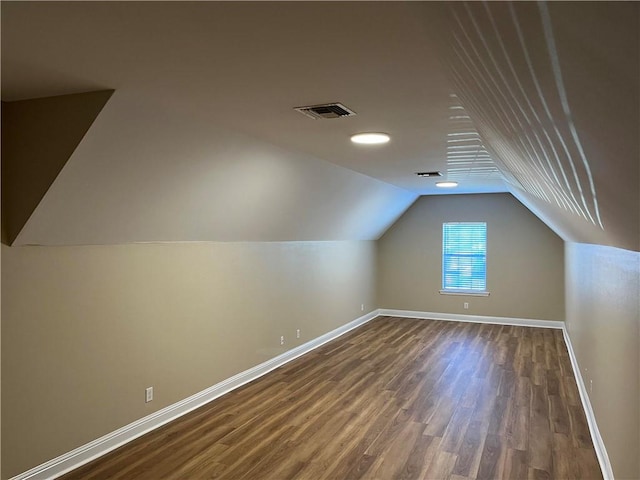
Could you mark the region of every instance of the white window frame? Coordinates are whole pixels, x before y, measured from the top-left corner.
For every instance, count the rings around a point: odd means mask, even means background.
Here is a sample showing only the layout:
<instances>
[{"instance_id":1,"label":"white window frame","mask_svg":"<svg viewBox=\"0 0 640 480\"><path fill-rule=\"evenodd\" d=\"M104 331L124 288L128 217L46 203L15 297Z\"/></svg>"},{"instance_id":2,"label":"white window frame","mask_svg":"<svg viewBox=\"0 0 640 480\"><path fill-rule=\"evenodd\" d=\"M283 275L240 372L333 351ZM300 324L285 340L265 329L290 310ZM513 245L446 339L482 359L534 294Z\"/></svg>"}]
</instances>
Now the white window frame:
<instances>
[{"instance_id":1,"label":"white window frame","mask_svg":"<svg viewBox=\"0 0 640 480\"><path fill-rule=\"evenodd\" d=\"M442 246L441 265L441 285L442 287L439 293L445 295L481 296L489 296L490 294L487 287L487 278L488 254L487 250L488 236L488 227L486 222L444 222L442 230L442 238L441 242ZM461 289L445 288L445 233L446 226L451 224L484 224L485 232L485 247L484 256L485 266L484 270L485 274L485 289Z\"/></svg>"}]
</instances>

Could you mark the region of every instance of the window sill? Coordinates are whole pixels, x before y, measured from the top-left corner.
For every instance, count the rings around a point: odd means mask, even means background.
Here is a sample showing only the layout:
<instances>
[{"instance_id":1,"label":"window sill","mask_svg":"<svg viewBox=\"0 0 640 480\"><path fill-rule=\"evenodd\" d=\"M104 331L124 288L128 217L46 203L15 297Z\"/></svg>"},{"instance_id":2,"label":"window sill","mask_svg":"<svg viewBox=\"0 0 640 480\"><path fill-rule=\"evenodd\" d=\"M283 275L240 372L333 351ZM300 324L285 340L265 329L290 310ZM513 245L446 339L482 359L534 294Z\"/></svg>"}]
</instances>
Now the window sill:
<instances>
[{"instance_id":1,"label":"window sill","mask_svg":"<svg viewBox=\"0 0 640 480\"><path fill-rule=\"evenodd\" d=\"M491 292L487 291L467 290L441 290L438 292L442 295L453 295L474 296L489 296Z\"/></svg>"}]
</instances>

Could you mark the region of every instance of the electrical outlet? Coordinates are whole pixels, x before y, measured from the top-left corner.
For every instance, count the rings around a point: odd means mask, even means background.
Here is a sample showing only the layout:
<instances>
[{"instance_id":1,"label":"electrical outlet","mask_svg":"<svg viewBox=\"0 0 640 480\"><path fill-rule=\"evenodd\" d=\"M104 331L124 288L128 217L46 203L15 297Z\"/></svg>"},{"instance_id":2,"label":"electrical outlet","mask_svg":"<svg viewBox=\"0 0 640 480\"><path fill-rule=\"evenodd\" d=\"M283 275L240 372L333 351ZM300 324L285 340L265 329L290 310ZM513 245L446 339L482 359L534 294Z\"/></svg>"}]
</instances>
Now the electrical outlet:
<instances>
[{"instance_id":1,"label":"electrical outlet","mask_svg":"<svg viewBox=\"0 0 640 480\"><path fill-rule=\"evenodd\" d=\"M300 338L300 329L297 329L296 332L296 338Z\"/></svg>"},{"instance_id":2,"label":"electrical outlet","mask_svg":"<svg viewBox=\"0 0 640 480\"><path fill-rule=\"evenodd\" d=\"M469 304L468 302L464 302L463 307L465 308L463 309L467 309L469 308Z\"/></svg>"},{"instance_id":3,"label":"electrical outlet","mask_svg":"<svg viewBox=\"0 0 640 480\"><path fill-rule=\"evenodd\" d=\"M149 403L150 402L153 400L153 387L149 387L145 389L145 403Z\"/></svg>"},{"instance_id":4,"label":"electrical outlet","mask_svg":"<svg viewBox=\"0 0 640 480\"><path fill-rule=\"evenodd\" d=\"M280 345L284 345L285 342L284 337L285 336L281 336L280 339Z\"/></svg>"},{"instance_id":5,"label":"electrical outlet","mask_svg":"<svg viewBox=\"0 0 640 480\"><path fill-rule=\"evenodd\" d=\"M364 304L361 304L361 311L364 311Z\"/></svg>"},{"instance_id":6,"label":"electrical outlet","mask_svg":"<svg viewBox=\"0 0 640 480\"><path fill-rule=\"evenodd\" d=\"M590 394L592 394L593 390L593 381L591 378L589 382L590 384Z\"/></svg>"}]
</instances>

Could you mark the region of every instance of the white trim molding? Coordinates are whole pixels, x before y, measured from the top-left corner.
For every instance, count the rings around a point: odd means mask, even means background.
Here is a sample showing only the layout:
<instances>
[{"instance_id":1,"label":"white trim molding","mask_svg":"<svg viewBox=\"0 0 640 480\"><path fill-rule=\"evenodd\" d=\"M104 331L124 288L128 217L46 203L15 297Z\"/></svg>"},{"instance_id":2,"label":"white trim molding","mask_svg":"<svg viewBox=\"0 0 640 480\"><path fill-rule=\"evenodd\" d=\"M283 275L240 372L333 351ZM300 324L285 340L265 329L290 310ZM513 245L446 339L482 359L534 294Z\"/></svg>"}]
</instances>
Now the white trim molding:
<instances>
[{"instance_id":1,"label":"white trim molding","mask_svg":"<svg viewBox=\"0 0 640 480\"><path fill-rule=\"evenodd\" d=\"M561 321L456 314L387 309L378 309L276 357L227 379L187 398L171 405L58 457L11 478L10 480L31 480L54 479L95 459L155 429L188 413L245 384L254 380L344 334L378 317L387 316L421 319L481 323L562 329L585 413L599 463L605 480L614 480L612 469L602 438L597 427L595 418L565 324Z\"/></svg>"},{"instance_id":2,"label":"white trim molding","mask_svg":"<svg viewBox=\"0 0 640 480\"><path fill-rule=\"evenodd\" d=\"M485 316L458 314L427 312L390 309L378 309L378 316L387 316L402 317L418 319L443 320L450 321L497 324L547 328L564 329L564 321L558 321L505 317Z\"/></svg>"},{"instance_id":3,"label":"white trim molding","mask_svg":"<svg viewBox=\"0 0 640 480\"><path fill-rule=\"evenodd\" d=\"M490 296L490 291L484 291L462 290L439 290L440 295L446 295L469 296L475 296L477 297Z\"/></svg>"},{"instance_id":4,"label":"white trim molding","mask_svg":"<svg viewBox=\"0 0 640 480\"><path fill-rule=\"evenodd\" d=\"M595 451L600 465L604 480L614 480L614 476L611 464L605 446L604 442L597 426L596 419L578 363L571 342L566 325L563 329L564 340L567 347L578 389L590 432Z\"/></svg>"},{"instance_id":5,"label":"white trim molding","mask_svg":"<svg viewBox=\"0 0 640 480\"><path fill-rule=\"evenodd\" d=\"M151 431L188 413L245 384L250 382L348 332L372 320L378 316L379 311L375 310L308 342L254 367L240 373L176 403L175 403L62 455L11 478L10 480L33 480L54 479L95 459Z\"/></svg>"}]
</instances>

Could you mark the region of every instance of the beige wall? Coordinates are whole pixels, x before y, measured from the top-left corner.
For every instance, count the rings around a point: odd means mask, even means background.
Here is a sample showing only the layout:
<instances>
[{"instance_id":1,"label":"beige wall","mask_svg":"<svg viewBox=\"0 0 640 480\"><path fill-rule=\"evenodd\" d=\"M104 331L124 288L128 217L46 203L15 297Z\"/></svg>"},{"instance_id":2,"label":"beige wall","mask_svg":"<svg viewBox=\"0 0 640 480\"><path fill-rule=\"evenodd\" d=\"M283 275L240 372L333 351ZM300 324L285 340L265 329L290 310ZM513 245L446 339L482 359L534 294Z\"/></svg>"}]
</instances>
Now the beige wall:
<instances>
[{"instance_id":1,"label":"beige wall","mask_svg":"<svg viewBox=\"0 0 640 480\"><path fill-rule=\"evenodd\" d=\"M367 313L377 307L453 313L564 320L565 291L567 325L586 384L593 378L592 404L617 478L640 478L637 450L640 440L640 324L638 304L640 253L605 247L564 243L508 193L468 196L423 197L377 242L193 243L68 247L2 247L2 438L3 478L13 476L238 373L360 316L363 302ZM488 297L440 296L441 223L445 221L488 221ZM144 404L144 388L154 385L155 401ZM279 346L279 335L287 336L285 348ZM302 329L302 339L295 340L295 328ZM469 311L461 308L464 301L471 303ZM525 271L523 286L517 285Z\"/></svg>"},{"instance_id":2,"label":"beige wall","mask_svg":"<svg viewBox=\"0 0 640 480\"><path fill-rule=\"evenodd\" d=\"M599 429L604 441L616 478L625 479L640 478L639 448L640 444L640 304L640 253L605 246L566 243L566 279L567 327L583 378L586 385ZM590 390L591 379L594 385Z\"/></svg>"},{"instance_id":3,"label":"beige wall","mask_svg":"<svg viewBox=\"0 0 640 480\"><path fill-rule=\"evenodd\" d=\"M375 308L375 242L224 243L164 244L70 247L2 247L2 425L4 473L8 478L175 402L361 316L361 303L367 313ZM144 389L153 385L155 401L144 404ZM279 335L286 335L286 347L279 347ZM295 328L301 328L302 338L295 340Z\"/></svg>"},{"instance_id":4,"label":"beige wall","mask_svg":"<svg viewBox=\"0 0 640 480\"><path fill-rule=\"evenodd\" d=\"M552 320L564 320L564 298L563 241L509 194L486 194L482 195L458 195L421 197L385 234L378 242L378 303L381 308L401 309L445 313L452 313ZM487 221L487 286L491 296L483 297L441 295L442 222ZM469 310L463 310L463 302L469 302Z\"/></svg>"}]
</instances>

